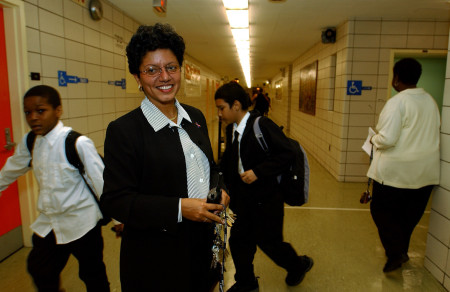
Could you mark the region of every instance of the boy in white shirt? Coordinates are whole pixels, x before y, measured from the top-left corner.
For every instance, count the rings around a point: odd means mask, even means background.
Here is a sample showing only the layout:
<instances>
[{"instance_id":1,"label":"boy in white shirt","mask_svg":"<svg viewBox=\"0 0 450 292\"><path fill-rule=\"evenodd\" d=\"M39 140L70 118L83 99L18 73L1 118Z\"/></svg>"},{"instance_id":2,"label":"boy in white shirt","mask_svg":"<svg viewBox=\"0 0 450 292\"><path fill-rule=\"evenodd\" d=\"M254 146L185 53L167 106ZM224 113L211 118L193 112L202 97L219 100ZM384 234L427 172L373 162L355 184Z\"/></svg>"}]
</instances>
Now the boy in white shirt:
<instances>
[{"instance_id":1,"label":"boy in white shirt","mask_svg":"<svg viewBox=\"0 0 450 292\"><path fill-rule=\"evenodd\" d=\"M9 158L0 172L0 192L4 190L20 176L32 168L39 186L39 195L37 207L40 214L31 227L34 232L32 239L33 247L28 258L28 270L33 279L38 291L59 291L60 283L60 274L66 264L70 254L74 255L79 263L79 277L86 285L88 291L110 291L109 284L103 259L103 239L101 233L101 227L98 221L103 217L95 199L77 169L67 161L65 150L65 140L68 134L72 129L64 126L60 119L62 112L61 100L59 94L54 88L44 85L39 85L28 90L24 97L24 110L27 122L36 137L32 153L27 148L27 134L18 145L13 156ZM104 166L92 141L85 136L80 136L76 142L76 149L81 161L85 165L86 176L98 198L102 194L103 182L102 177Z\"/></svg>"}]
</instances>

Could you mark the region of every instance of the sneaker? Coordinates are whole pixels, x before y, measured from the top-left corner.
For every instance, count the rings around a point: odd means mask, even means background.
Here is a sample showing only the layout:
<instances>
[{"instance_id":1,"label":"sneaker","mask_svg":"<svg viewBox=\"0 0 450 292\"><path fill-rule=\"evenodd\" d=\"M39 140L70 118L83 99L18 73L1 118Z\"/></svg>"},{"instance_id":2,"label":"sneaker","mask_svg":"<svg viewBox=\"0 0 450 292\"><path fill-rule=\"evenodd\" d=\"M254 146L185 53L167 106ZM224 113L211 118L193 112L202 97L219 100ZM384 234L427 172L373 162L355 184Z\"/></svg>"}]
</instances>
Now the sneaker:
<instances>
[{"instance_id":1,"label":"sneaker","mask_svg":"<svg viewBox=\"0 0 450 292\"><path fill-rule=\"evenodd\" d=\"M231 288L226 291L228 292L258 292L259 290L259 286L257 278L250 282L236 282Z\"/></svg>"},{"instance_id":2,"label":"sneaker","mask_svg":"<svg viewBox=\"0 0 450 292\"><path fill-rule=\"evenodd\" d=\"M287 276L285 280L286 284L290 286L295 286L300 284L303 280L307 272L311 270L311 269L314 264L313 259L305 255L306 256L299 256L300 265L296 268L291 270L288 270L288 272Z\"/></svg>"}]
</instances>

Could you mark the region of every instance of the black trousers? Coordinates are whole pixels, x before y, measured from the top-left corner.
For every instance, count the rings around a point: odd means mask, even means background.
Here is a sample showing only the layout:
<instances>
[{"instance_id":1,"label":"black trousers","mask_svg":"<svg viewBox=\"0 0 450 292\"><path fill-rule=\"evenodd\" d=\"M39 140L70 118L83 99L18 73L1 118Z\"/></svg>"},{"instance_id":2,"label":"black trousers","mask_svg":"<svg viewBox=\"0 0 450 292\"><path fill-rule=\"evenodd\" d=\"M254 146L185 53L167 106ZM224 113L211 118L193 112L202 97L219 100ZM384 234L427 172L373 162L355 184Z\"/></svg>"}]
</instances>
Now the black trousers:
<instances>
[{"instance_id":1,"label":"black trousers","mask_svg":"<svg viewBox=\"0 0 450 292\"><path fill-rule=\"evenodd\" d=\"M229 242L231 254L236 268L235 280L238 282L246 282L255 279L253 261L257 246L277 264L287 270L295 268L299 265L299 260L296 252L290 244L283 241L283 235L284 203L282 195L277 193L262 202L257 202L251 198L246 197L245 191L245 187L242 183L240 192L233 196L231 200L235 200L236 204L233 210L237 215L237 219L231 229Z\"/></svg>"},{"instance_id":2,"label":"black trousers","mask_svg":"<svg viewBox=\"0 0 450 292\"><path fill-rule=\"evenodd\" d=\"M410 240L413 230L420 220L423 214L432 191L433 185L423 187L418 189L405 189L392 187L374 182L373 187L373 198L370 207L372 217L378 229L379 236L388 258L393 259L398 259L403 254L407 254L409 247Z\"/></svg>"},{"instance_id":3,"label":"black trousers","mask_svg":"<svg viewBox=\"0 0 450 292\"><path fill-rule=\"evenodd\" d=\"M66 244L56 244L56 240L53 231L43 239L34 233L32 239L33 247L28 257L28 270L32 277L39 292L58 292L60 284L60 274L69 259L70 254L73 254L77 259L79 263L79 277L85 284L88 292L109 292L110 290L105 267L103 260L103 241L100 224L79 239Z\"/></svg>"}]
</instances>

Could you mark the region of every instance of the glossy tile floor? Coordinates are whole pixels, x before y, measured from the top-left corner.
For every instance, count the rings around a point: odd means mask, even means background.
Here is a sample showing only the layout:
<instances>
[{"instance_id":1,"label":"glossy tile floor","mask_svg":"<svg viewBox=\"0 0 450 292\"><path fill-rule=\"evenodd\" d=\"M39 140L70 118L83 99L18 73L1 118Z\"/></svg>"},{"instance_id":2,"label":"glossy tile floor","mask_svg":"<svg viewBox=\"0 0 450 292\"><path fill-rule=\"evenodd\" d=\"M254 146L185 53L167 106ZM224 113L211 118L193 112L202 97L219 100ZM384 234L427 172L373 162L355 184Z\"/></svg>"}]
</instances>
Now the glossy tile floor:
<instances>
[{"instance_id":1,"label":"glossy tile floor","mask_svg":"<svg viewBox=\"0 0 450 292\"><path fill-rule=\"evenodd\" d=\"M256 274L259 278L260 292L295 291L425 291L433 292L446 291L423 266L429 215L428 210L413 233L409 255L411 260L400 269L389 274L383 274L382 269L386 259L367 205L359 205L359 196L366 186L362 183L339 183L314 160L310 157L311 177L310 202L302 207L285 207L285 240L291 243L299 254L306 254L314 259L315 265L299 286L289 287L284 283L285 271L277 266L264 254L259 249L254 260ZM35 291L31 279L26 270L26 258L31 248L23 248L0 263L0 292L22 292ZM112 291L120 291L118 260L121 239L116 239L109 227L105 227L103 233L105 241L104 256ZM85 291L84 285L78 277L78 263L72 256L62 274L62 283L67 292ZM228 289L233 283L234 267L230 256L226 263L225 288ZM215 291L219 291L218 286Z\"/></svg>"}]
</instances>

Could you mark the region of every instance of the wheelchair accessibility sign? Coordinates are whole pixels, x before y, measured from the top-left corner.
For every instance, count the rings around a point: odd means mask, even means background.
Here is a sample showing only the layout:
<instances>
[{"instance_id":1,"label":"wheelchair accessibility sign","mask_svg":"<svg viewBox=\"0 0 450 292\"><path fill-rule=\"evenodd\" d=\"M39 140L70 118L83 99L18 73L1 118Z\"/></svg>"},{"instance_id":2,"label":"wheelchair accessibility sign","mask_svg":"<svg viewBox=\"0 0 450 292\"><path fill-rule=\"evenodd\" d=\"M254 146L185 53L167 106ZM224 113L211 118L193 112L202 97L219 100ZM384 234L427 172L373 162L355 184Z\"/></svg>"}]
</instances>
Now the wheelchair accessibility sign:
<instances>
[{"instance_id":1,"label":"wheelchair accessibility sign","mask_svg":"<svg viewBox=\"0 0 450 292\"><path fill-rule=\"evenodd\" d=\"M347 95L361 95L362 90L372 90L372 87L370 86L362 86L362 81L360 80L348 80L347 85Z\"/></svg>"},{"instance_id":2,"label":"wheelchair accessibility sign","mask_svg":"<svg viewBox=\"0 0 450 292\"><path fill-rule=\"evenodd\" d=\"M63 87L67 87L67 84L70 83L75 83L73 84L80 83L88 83L88 79L86 78L82 78L75 76L71 76L67 75L66 71L58 71L58 85Z\"/></svg>"}]
</instances>

